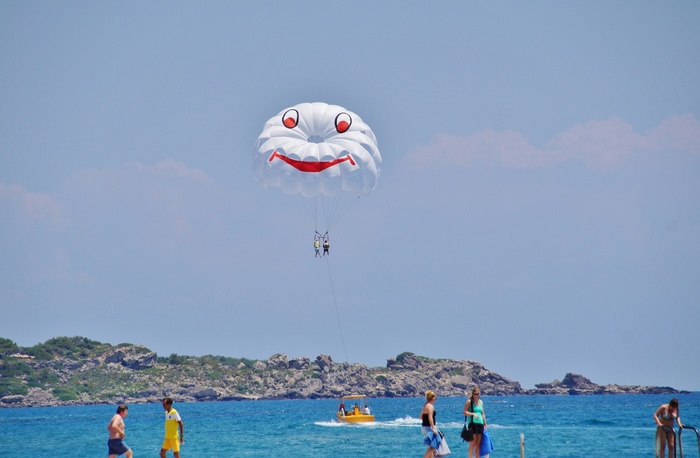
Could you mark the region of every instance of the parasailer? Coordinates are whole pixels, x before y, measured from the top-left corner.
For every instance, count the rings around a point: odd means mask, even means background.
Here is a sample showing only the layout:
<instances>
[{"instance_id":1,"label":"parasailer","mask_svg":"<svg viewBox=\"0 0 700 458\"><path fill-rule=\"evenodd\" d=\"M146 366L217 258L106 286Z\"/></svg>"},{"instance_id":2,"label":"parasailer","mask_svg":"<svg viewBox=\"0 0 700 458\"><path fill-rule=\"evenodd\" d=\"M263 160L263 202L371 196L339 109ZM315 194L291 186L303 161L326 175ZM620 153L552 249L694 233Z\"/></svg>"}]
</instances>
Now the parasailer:
<instances>
[{"instance_id":1,"label":"parasailer","mask_svg":"<svg viewBox=\"0 0 700 458\"><path fill-rule=\"evenodd\" d=\"M318 235L317 234L314 238L314 245L315 255L316 257L320 257L320 239Z\"/></svg>"},{"instance_id":2,"label":"parasailer","mask_svg":"<svg viewBox=\"0 0 700 458\"><path fill-rule=\"evenodd\" d=\"M314 219L315 231L319 227L318 215L322 214L326 232L323 245L328 243L327 232L334 222L341 218L358 197L369 193L375 188L380 171L381 157L374 134L358 115L340 106L316 102L300 104L284 109L266 122L254 148L253 157L253 171L257 182L264 187L278 188L286 194L298 194L307 202L309 212ZM324 254L328 254L328 246L324 246Z\"/></svg>"},{"instance_id":3,"label":"parasailer","mask_svg":"<svg viewBox=\"0 0 700 458\"><path fill-rule=\"evenodd\" d=\"M320 250L321 244L322 239L323 241L324 255L329 254L328 251L329 247L328 232L322 235L316 231L314 237L314 241L315 257L321 257Z\"/></svg>"}]
</instances>

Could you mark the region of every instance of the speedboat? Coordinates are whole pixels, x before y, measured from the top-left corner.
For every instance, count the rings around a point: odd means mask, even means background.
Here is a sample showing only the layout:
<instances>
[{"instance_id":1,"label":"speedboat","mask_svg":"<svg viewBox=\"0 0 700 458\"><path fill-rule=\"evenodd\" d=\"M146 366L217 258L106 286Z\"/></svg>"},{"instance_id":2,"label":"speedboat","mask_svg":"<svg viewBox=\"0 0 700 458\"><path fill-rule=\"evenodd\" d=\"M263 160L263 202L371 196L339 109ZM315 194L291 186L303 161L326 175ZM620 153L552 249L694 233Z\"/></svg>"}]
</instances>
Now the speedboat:
<instances>
[{"instance_id":1,"label":"speedboat","mask_svg":"<svg viewBox=\"0 0 700 458\"><path fill-rule=\"evenodd\" d=\"M369 413L368 397L365 395L350 395L340 398L340 405L336 415L337 419L342 422L349 423L370 422L374 421L374 415Z\"/></svg>"}]
</instances>

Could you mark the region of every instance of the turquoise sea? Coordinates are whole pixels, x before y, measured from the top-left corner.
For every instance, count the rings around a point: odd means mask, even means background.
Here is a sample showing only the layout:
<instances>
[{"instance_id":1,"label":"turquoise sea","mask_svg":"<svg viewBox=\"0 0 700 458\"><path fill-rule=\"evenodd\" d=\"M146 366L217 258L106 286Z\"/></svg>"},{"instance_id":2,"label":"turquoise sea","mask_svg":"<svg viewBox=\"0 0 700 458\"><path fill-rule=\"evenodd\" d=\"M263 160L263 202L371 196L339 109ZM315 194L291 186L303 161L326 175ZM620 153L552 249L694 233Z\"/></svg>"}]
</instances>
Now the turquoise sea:
<instances>
[{"instance_id":1,"label":"turquoise sea","mask_svg":"<svg viewBox=\"0 0 700 458\"><path fill-rule=\"evenodd\" d=\"M265 457L421 457L424 451L418 415L424 401L420 398L402 399L373 399L370 405L377 421L369 424L355 425L340 424L333 419L338 403L333 400L301 400L197 403L174 403L185 424L186 441L181 451L181 458ZM520 433L525 436L525 456L531 458L559 458L574 457L631 458L654 457L654 425L652 416L656 408L670 399L669 395L604 395L598 396L536 396L484 397L489 428L495 447L491 458L520 456ZM0 409L0 458L52 457L106 457L106 425L116 409L115 405L65 407ZM134 457L157 457L162 441L164 414L160 404L129 405L126 442L134 451ZM438 424L446 435L454 456L467 456L467 447L459 438L463 418L461 411L465 398L438 398L436 404ZM700 428L700 393L679 395L682 422ZM684 457L698 457L698 446L694 431L684 430Z\"/></svg>"}]
</instances>

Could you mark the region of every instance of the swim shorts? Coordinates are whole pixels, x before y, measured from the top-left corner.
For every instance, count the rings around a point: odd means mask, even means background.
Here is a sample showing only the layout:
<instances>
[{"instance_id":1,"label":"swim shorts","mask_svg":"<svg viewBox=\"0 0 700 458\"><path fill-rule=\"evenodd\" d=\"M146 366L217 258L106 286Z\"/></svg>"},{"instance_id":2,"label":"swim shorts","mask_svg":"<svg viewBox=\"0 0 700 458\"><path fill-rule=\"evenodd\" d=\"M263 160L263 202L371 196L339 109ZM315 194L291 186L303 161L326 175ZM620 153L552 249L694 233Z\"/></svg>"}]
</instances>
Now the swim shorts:
<instances>
[{"instance_id":1,"label":"swim shorts","mask_svg":"<svg viewBox=\"0 0 700 458\"><path fill-rule=\"evenodd\" d=\"M167 450L171 450L174 452L179 452L180 450L180 443L179 438L165 438L162 447L162 449Z\"/></svg>"},{"instance_id":2,"label":"swim shorts","mask_svg":"<svg viewBox=\"0 0 700 458\"><path fill-rule=\"evenodd\" d=\"M108 439L108 455L121 455L125 453L131 449L124 443L122 439Z\"/></svg>"}]
</instances>

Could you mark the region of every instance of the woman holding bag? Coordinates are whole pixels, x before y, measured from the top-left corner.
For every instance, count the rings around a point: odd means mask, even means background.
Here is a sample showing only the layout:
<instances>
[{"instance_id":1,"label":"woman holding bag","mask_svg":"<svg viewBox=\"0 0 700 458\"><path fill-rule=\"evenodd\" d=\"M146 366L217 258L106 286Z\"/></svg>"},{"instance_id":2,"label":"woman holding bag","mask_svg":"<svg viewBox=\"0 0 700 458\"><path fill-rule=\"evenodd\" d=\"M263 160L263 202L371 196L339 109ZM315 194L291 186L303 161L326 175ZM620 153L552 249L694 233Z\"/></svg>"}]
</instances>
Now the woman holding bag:
<instances>
[{"instance_id":1,"label":"woman holding bag","mask_svg":"<svg viewBox=\"0 0 700 458\"><path fill-rule=\"evenodd\" d=\"M480 398L480 391L478 387L474 387L471 393L471 395L466 402L464 408L464 415L471 417L469 424L473 434L473 439L469 444L469 450L468 454L469 458L473 457L480 458L480 450L483 433L487 427L486 418L483 402Z\"/></svg>"},{"instance_id":2,"label":"woman holding bag","mask_svg":"<svg viewBox=\"0 0 700 458\"><path fill-rule=\"evenodd\" d=\"M422 432L423 436L427 436L431 432L436 436L438 432L435 421L436 413L434 408L434 404L437 398L436 394L433 391L429 390L425 392L426 401L422 408L420 416L422 421ZM432 458L437 453L437 447L434 448L429 445L425 453L423 458Z\"/></svg>"}]
</instances>

